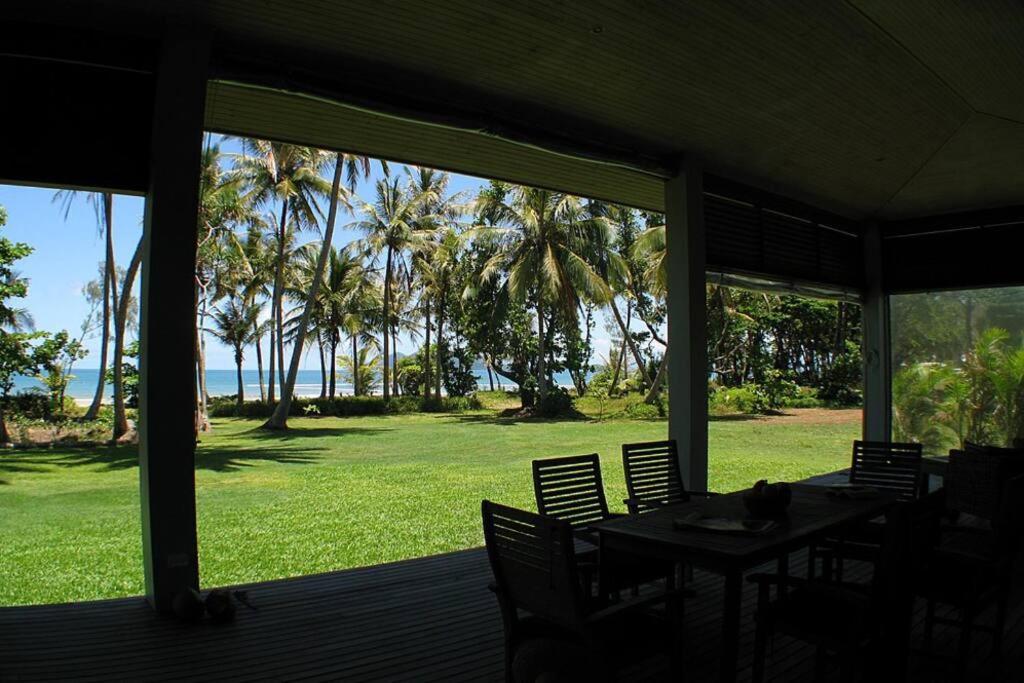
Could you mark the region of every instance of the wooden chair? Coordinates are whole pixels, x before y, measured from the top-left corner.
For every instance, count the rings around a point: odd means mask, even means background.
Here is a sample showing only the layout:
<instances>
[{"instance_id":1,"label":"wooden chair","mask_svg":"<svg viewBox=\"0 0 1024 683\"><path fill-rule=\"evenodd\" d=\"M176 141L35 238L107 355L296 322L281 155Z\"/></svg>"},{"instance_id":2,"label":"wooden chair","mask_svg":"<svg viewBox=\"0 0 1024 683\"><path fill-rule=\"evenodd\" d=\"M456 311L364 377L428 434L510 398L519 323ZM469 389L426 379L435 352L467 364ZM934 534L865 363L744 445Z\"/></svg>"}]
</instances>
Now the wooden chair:
<instances>
[{"instance_id":1,"label":"wooden chair","mask_svg":"<svg viewBox=\"0 0 1024 683\"><path fill-rule=\"evenodd\" d=\"M494 577L492 588L498 599L504 624L506 680L515 680L516 652L531 642L549 641L582 647L587 654L583 660L572 663L568 647L558 647L561 657L534 665L549 668L531 671L529 680L538 680L544 673L556 680L584 680L592 677L611 678L614 665L636 654L634 646L658 644L669 654L673 670L678 674L682 654L681 629L684 592L669 589L644 597L615 602L589 598L577 568L573 529L569 522L508 507L484 500L482 504L483 527L488 556ZM663 615L651 614L649 609L657 605L665 606ZM566 666L585 667L586 672L576 668L565 671Z\"/></svg>"},{"instance_id":2,"label":"wooden chair","mask_svg":"<svg viewBox=\"0 0 1024 683\"><path fill-rule=\"evenodd\" d=\"M581 455L534 460L532 464L534 489L538 512L542 515L569 522L578 538L597 544L597 535L589 525L615 517L609 511L604 491L598 454Z\"/></svg>"},{"instance_id":3,"label":"wooden chair","mask_svg":"<svg viewBox=\"0 0 1024 683\"><path fill-rule=\"evenodd\" d=\"M895 495L900 502L915 501L921 494L921 481L922 445L918 443L880 442L855 440L853 446L849 482L854 485L869 486ZM841 536L829 538L809 549L808 558L808 576L813 578L816 573L817 560L824 555L819 550L824 547L830 550L823 557L835 560L835 569L841 581L845 560L852 559L874 562L884 535L884 525L881 521L873 520L845 530ZM825 575L829 577L832 567L826 563Z\"/></svg>"},{"instance_id":4,"label":"wooden chair","mask_svg":"<svg viewBox=\"0 0 1024 683\"><path fill-rule=\"evenodd\" d=\"M752 681L763 681L768 638L779 632L817 645L816 676L822 677L825 652L832 651L839 654L842 680L852 680L861 664L879 665L879 670L872 673L881 680L905 680L909 637L914 597L914 583L926 569L929 554L938 537L938 525L942 510L942 493L938 492L924 499L895 505L886 515L884 538L871 583L867 585L762 574L752 575L749 580L759 585ZM772 585L784 586L775 602L770 600Z\"/></svg>"},{"instance_id":5,"label":"wooden chair","mask_svg":"<svg viewBox=\"0 0 1024 683\"><path fill-rule=\"evenodd\" d=\"M631 514L641 514L669 505L687 502L693 497L708 497L715 495L708 492L689 491L685 487L679 466L677 445L675 440L622 444L623 466L627 488L628 498L623 500Z\"/></svg>"},{"instance_id":6,"label":"wooden chair","mask_svg":"<svg viewBox=\"0 0 1024 683\"><path fill-rule=\"evenodd\" d=\"M927 653L934 656L932 641L934 624L954 625L959 629L959 642L955 653L951 653L957 679L965 680L973 633L977 631L989 632L992 638L992 653L997 669L1001 665L1002 642L1007 606L1012 587L1014 566L1024 535L1024 474L1020 473L1020 462L1006 461L1004 456L991 453L951 451L945 486L947 508L955 512L972 515L975 519L970 526L965 524L944 528L942 544L919 583L918 592L926 601L924 646ZM936 604L945 604L954 608L958 618L936 617ZM995 618L991 627L975 622L981 614L994 606ZM988 529L975 525L977 520L986 520L991 524Z\"/></svg>"}]
</instances>

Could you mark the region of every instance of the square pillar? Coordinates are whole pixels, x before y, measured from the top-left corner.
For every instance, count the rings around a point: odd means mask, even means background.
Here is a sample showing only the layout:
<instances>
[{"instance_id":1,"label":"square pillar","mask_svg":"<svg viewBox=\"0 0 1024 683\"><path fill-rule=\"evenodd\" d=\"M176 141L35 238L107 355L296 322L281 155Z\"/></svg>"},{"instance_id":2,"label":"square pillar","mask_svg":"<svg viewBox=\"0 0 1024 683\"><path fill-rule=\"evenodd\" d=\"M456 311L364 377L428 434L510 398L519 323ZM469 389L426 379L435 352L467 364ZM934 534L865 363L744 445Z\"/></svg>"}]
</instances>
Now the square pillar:
<instances>
[{"instance_id":1,"label":"square pillar","mask_svg":"<svg viewBox=\"0 0 1024 683\"><path fill-rule=\"evenodd\" d=\"M209 43L182 29L171 29L163 40L156 76L149 178L144 220L140 318L139 431L140 484L145 581L148 599L159 612L170 611L174 596L187 587L198 588L198 574L195 487L195 446L196 364L194 331L196 323L194 272L196 255L199 185Z\"/></svg>"},{"instance_id":2,"label":"square pillar","mask_svg":"<svg viewBox=\"0 0 1024 683\"><path fill-rule=\"evenodd\" d=\"M882 261L882 241L879 226L875 223L866 223L863 230L863 249L864 271L866 287L862 309L863 398L863 414L862 427L864 440L890 441L892 416L891 407L891 340L889 306L889 298L884 289Z\"/></svg>"},{"instance_id":3,"label":"square pillar","mask_svg":"<svg viewBox=\"0 0 1024 683\"><path fill-rule=\"evenodd\" d=\"M706 490L708 481L708 430L707 386L708 378L706 312L706 243L703 205L702 168L698 159L687 156L680 165L677 175L665 183L666 256L668 267L668 285L667 302L668 336L669 438L677 440L681 471L687 486L694 490Z\"/></svg>"}]
</instances>

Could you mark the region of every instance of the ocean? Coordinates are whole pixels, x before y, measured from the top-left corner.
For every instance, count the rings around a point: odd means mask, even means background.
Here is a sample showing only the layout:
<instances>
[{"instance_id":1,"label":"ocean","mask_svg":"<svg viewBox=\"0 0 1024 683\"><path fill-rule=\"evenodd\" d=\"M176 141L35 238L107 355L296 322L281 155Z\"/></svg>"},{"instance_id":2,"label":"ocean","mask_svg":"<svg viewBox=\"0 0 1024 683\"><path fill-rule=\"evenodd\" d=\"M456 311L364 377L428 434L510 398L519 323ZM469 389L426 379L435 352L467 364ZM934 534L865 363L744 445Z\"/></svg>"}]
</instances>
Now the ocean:
<instances>
[{"instance_id":1,"label":"ocean","mask_svg":"<svg viewBox=\"0 0 1024 683\"><path fill-rule=\"evenodd\" d=\"M98 374L98 369L75 369L67 391L68 396L75 399L91 399L94 395ZM233 395L237 393L236 371L232 369L208 369L207 374L207 390L210 396ZM321 375L319 370L299 370L294 393L298 396L319 396L321 388ZM256 370L243 370L244 397L248 400L258 399L260 395L258 374ZM44 385L37 379L30 377L16 377L14 383L14 392L31 389L45 390ZM336 391L342 395L352 395L352 384L340 381L340 375ZM565 372L556 376L556 382L571 387L571 380ZM486 373L477 377L481 389L489 389ZM514 389L516 385L506 379L502 379L502 387L506 389ZM109 384L106 388L106 399L111 399ZM265 370L263 382L267 382L267 375Z\"/></svg>"}]
</instances>

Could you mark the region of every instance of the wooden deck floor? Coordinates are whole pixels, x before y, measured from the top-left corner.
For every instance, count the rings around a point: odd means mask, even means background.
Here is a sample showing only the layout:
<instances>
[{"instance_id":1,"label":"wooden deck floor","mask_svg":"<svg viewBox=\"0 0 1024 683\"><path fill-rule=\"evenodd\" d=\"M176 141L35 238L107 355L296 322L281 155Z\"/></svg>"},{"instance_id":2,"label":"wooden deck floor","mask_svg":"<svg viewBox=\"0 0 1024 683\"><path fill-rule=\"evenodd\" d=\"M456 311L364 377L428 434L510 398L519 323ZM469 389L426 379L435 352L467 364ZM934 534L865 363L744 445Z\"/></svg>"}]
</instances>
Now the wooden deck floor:
<instances>
[{"instance_id":1,"label":"wooden deck floor","mask_svg":"<svg viewBox=\"0 0 1024 683\"><path fill-rule=\"evenodd\" d=\"M189 626L155 615L142 599L124 599L68 605L0 609L0 680L153 680L182 679L231 680L273 679L368 680L498 680L502 677L501 628L495 601L486 589L490 572L484 552L479 549L379 566L247 586L255 611L242 608L234 624ZM690 680L715 680L721 601L720 579L698 571L693 580L699 595L688 603L687 624ZM1000 677L986 671L988 640L979 635L971 680L1024 680L1019 664L1024 658L1024 610L1018 598L1006 635L1007 668ZM770 680L798 681L810 678L812 650L797 642L779 638L770 664ZM739 680L748 680L752 635L753 589L746 589ZM915 659L915 680L940 680L947 667ZM663 676L658 662L648 662L629 673L629 678L656 680ZM953 632L937 634L939 648L944 639L952 644ZM800 557L793 557L794 569L802 566Z\"/></svg>"}]
</instances>

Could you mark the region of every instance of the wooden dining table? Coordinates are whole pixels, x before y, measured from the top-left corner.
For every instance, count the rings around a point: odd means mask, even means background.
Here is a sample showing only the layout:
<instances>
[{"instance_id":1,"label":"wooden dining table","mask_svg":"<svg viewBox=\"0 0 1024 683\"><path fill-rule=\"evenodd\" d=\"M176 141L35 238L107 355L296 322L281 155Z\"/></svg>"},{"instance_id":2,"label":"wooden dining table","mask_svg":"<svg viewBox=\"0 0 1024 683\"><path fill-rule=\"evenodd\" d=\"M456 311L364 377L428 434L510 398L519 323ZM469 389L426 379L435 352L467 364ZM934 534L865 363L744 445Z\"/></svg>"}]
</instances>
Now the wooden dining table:
<instances>
[{"instance_id":1,"label":"wooden dining table","mask_svg":"<svg viewBox=\"0 0 1024 683\"><path fill-rule=\"evenodd\" d=\"M692 528L679 528L674 521L695 513L732 519L743 519L749 516L743 502L743 491L691 501L658 509L652 512L607 520L594 525L601 536L601 545L609 551L678 562L682 561L724 577L724 610L722 626L722 643L719 680L724 681L736 680L741 614L742 580L745 572L772 560L778 561L780 574L788 571L788 554L836 532L846 526L877 517L896 501L894 496L884 493L868 499L850 500L829 496L827 487L802 484L792 484L792 501L786 512L770 530L756 534L728 533Z\"/></svg>"}]
</instances>

